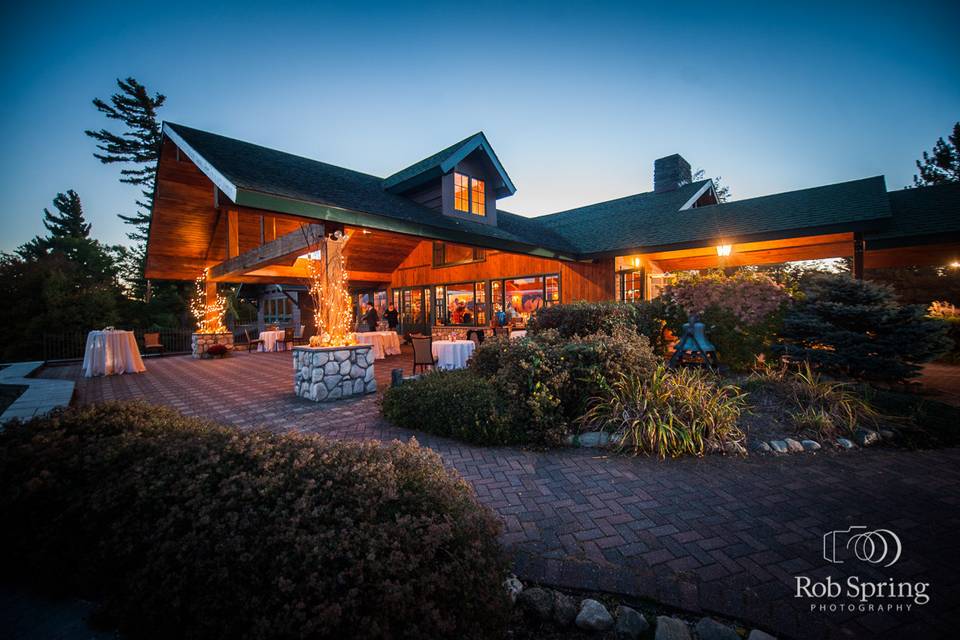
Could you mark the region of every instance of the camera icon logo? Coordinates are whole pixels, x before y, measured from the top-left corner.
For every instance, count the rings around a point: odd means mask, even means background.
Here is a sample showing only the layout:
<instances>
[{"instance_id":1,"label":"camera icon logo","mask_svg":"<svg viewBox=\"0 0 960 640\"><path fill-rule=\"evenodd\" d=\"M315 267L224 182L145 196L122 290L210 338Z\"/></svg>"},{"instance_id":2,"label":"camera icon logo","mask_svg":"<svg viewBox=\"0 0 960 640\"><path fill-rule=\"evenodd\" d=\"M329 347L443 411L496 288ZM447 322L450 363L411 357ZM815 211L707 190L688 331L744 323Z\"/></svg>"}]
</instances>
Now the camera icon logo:
<instances>
[{"instance_id":1,"label":"camera icon logo","mask_svg":"<svg viewBox=\"0 0 960 640\"><path fill-rule=\"evenodd\" d=\"M839 565L852 556L861 561L873 564L881 564L885 567L892 566L900 558L902 547L899 537L891 531L886 529L878 529L870 531L864 526L852 526L847 529L828 532L823 537L823 558L829 562Z\"/></svg>"}]
</instances>

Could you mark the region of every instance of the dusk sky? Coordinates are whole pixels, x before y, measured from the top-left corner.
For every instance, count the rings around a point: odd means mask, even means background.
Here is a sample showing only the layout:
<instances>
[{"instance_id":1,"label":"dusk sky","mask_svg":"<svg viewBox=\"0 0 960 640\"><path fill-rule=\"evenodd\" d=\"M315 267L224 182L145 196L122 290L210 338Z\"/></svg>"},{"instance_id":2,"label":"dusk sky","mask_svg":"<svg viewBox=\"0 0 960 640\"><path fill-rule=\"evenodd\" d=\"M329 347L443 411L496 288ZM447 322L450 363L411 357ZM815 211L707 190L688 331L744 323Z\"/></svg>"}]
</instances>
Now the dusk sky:
<instances>
[{"instance_id":1,"label":"dusk sky","mask_svg":"<svg viewBox=\"0 0 960 640\"><path fill-rule=\"evenodd\" d=\"M126 229L115 214L133 212L136 188L117 183L119 167L99 164L83 129L107 125L90 100L112 94L117 77L131 76L168 97L162 118L377 175L387 175L479 130L484 130L519 191L500 207L526 215L536 215L650 190L654 158L677 152L730 186L735 199L883 174L890 190L910 185L915 159L960 118L960 3L770 3L523 3L301 3L194 3L7 3L2 11L0 128L6 149L0 161L0 250L9 250L42 231L41 213L58 191L78 190L96 237L110 243L125 242Z\"/></svg>"}]
</instances>

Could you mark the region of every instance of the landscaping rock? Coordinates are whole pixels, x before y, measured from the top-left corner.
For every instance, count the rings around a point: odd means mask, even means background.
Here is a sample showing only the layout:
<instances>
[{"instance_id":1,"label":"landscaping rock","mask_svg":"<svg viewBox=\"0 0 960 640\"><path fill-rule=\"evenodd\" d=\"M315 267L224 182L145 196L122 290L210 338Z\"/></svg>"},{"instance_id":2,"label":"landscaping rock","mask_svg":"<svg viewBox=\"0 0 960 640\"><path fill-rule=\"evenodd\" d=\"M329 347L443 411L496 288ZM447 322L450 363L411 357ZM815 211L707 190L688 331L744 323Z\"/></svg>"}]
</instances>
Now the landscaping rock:
<instances>
[{"instance_id":1,"label":"landscaping rock","mask_svg":"<svg viewBox=\"0 0 960 640\"><path fill-rule=\"evenodd\" d=\"M575 439L575 442L579 443L579 446L589 448L606 446L610 440L609 434L605 432L587 432L579 434L579 437Z\"/></svg>"},{"instance_id":2,"label":"landscaping rock","mask_svg":"<svg viewBox=\"0 0 960 640\"><path fill-rule=\"evenodd\" d=\"M854 434L854 440L862 447L870 446L879 442L880 437L878 433L875 431L861 427L856 430Z\"/></svg>"},{"instance_id":3,"label":"landscaping rock","mask_svg":"<svg viewBox=\"0 0 960 640\"><path fill-rule=\"evenodd\" d=\"M517 596L522 592L524 588L522 583L515 575L511 575L504 581L504 586L512 602L516 603Z\"/></svg>"},{"instance_id":4,"label":"landscaping rock","mask_svg":"<svg viewBox=\"0 0 960 640\"><path fill-rule=\"evenodd\" d=\"M554 591L554 602L553 617L555 622L560 626L565 627L574 623L578 613L577 601L572 597L558 591Z\"/></svg>"},{"instance_id":5,"label":"landscaping rock","mask_svg":"<svg viewBox=\"0 0 960 640\"><path fill-rule=\"evenodd\" d=\"M614 631L617 640L636 640L649 629L649 625L644 616L632 608L625 606L619 606L616 611L616 621Z\"/></svg>"},{"instance_id":6,"label":"landscaping rock","mask_svg":"<svg viewBox=\"0 0 960 640\"><path fill-rule=\"evenodd\" d=\"M736 442L725 442L723 445L723 450L726 455L735 455L739 456L746 455L746 450L743 446Z\"/></svg>"},{"instance_id":7,"label":"landscaping rock","mask_svg":"<svg viewBox=\"0 0 960 640\"><path fill-rule=\"evenodd\" d=\"M804 451L804 448L802 444L796 440L791 438L785 438L784 441L786 445L789 452L794 453L799 453Z\"/></svg>"},{"instance_id":8,"label":"landscaping rock","mask_svg":"<svg viewBox=\"0 0 960 640\"><path fill-rule=\"evenodd\" d=\"M778 453L788 453L788 448L786 442L783 440L774 440L769 443L771 448Z\"/></svg>"},{"instance_id":9,"label":"landscaping rock","mask_svg":"<svg viewBox=\"0 0 960 640\"><path fill-rule=\"evenodd\" d=\"M708 617L704 617L696 624L695 629L698 640L740 640L740 637L735 630Z\"/></svg>"},{"instance_id":10,"label":"landscaping rock","mask_svg":"<svg viewBox=\"0 0 960 640\"><path fill-rule=\"evenodd\" d=\"M760 630L754 629L750 633L747 640L776 640L776 638L767 633Z\"/></svg>"},{"instance_id":11,"label":"landscaping rock","mask_svg":"<svg viewBox=\"0 0 960 640\"><path fill-rule=\"evenodd\" d=\"M544 621L550 620L553 616L554 602L554 598L551 591L537 587L522 590L517 596L516 604L538 619Z\"/></svg>"},{"instance_id":12,"label":"landscaping rock","mask_svg":"<svg viewBox=\"0 0 960 640\"><path fill-rule=\"evenodd\" d=\"M666 616L658 616L655 635L655 640L690 640L691 638L689 630L686 623L679 619Z\"/></svg>"},{"instance_id":13,"label":"landscaping rock","mask_svg":"<svg viewBox=\"0 0 960 640\"><path fill-rule=\"evenodd\" d=\"M604 631L610 629L614 624L614 620L604 605L597 601L592 599L584 599L581 603L580 610L575 620L576 626L581 629L589 631Z\"/></svg>"},{"instance_id":14,"label":"landscaping rock","mask_svg":"<svg viewBox=\"0 0 960 640\"><path fill-rule=\"evenodd\" d=\"M765 453L773 452L770 446L766 441L759 441L752 444L751 448L754 452Z\"/></svg>"},{"instance_id":15,"label":"landscaping rock","mask_svg":"<svg viewBox=\"0 0 960 640\"><path fill-rule=\"evenodd\" d=\"M845 449L851 449L855 447L854 443L850 440L846 438L838 438L836 442L840 446Z\"/></svg>"},{"instance_id":16,"label":"landscaping rock","mask_svg":"<svg viewBox=\"0 0 960 640\"><path fill-rule=\"evenodd\" d=\"M803 448L808 451L817 451L821 449L821 445L817 442L813 440L806 439L801 441Z\"/></svg>"}]
</instances>

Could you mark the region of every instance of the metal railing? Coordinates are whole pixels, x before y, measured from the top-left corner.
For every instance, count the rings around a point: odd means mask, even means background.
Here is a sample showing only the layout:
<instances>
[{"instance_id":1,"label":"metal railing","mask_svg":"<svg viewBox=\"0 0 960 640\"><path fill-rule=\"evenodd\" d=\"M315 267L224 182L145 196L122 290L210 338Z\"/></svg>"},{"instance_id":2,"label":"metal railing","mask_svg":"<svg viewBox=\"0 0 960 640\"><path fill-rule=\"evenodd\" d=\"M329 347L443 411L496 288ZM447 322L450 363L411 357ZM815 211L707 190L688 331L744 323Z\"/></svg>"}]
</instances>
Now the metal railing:
<instances>
[{"instance_id":1,"label":"metal railing","mask_svg":"<svg viewBox=\"0 0 960 640\"><path fill-rule=\"evenodd\" d=\"M83 359L88 332L75 331L51 334L43 334L42 345L42 360L49 361ZM163 354L171 354L190 353L192 329L182 328L174 329L134 330L138 345L143 353L144 333L159 333L159 339L164 348Z\"/></svg>"}]
</instances>

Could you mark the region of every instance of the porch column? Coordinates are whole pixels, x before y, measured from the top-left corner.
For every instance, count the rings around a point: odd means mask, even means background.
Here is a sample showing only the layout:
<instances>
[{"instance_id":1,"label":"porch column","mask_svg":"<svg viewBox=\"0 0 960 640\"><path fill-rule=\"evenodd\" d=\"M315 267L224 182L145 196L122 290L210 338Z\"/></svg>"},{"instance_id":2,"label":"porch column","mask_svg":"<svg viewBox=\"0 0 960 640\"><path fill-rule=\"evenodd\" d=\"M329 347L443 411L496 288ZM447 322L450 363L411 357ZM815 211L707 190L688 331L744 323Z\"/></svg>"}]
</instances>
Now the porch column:
<instances>
[{"instance_id":1,"label":"porch column","mask_svg":"<svg viewBox=\"0 0 960 640\"><path fill-rule=\"evenodd\" d=\"M864 273L864 257L865 243L861 232L855 232L854 235L853 260L853 277L858 280L862 280Z\"/></svg>"},{"instance_id":2,"label":"porch column","mask_svg":"<svg viewBox=\"0 0 960 640\"><path fill-rule=\"evenodd\" d=\"M217 282L207 280L205 283L205 302L206 308L205 319L205 323L209 324L212 321L216 321L216 314L208 310L215 307L217 296Z\"/></svg>"}]
</instances>

